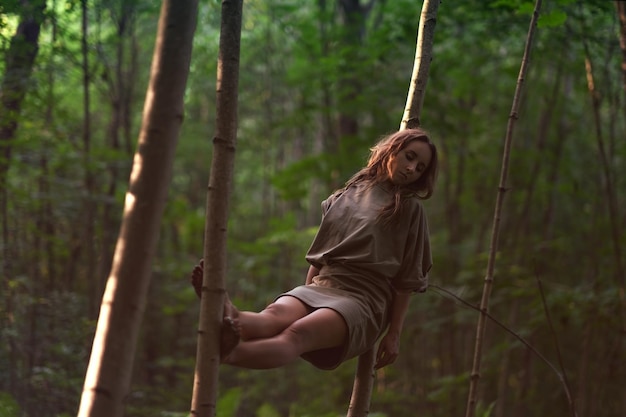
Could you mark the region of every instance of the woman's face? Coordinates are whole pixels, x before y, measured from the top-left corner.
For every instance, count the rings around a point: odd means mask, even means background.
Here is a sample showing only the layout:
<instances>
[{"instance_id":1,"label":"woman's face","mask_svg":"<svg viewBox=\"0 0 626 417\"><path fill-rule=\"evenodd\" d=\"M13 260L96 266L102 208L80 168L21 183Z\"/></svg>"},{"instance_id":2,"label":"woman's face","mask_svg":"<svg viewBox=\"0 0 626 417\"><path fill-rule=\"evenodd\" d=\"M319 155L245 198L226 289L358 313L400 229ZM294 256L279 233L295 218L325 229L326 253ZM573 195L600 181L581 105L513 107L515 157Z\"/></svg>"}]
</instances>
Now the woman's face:
<instances>
[{"instance_id":1,"label":"woman's face","mask_svg":"<svg viewBox=\"0 0 626 417\"><path fill-rule=\"evenodd\" d=\"M409 143L395 155L391 156L387 164L387 169L389 178L395 185L406 185L417 181L429 166L432 157L432 153L429 144L418 140L414 140Z\"/></svg>"}]
</instances>

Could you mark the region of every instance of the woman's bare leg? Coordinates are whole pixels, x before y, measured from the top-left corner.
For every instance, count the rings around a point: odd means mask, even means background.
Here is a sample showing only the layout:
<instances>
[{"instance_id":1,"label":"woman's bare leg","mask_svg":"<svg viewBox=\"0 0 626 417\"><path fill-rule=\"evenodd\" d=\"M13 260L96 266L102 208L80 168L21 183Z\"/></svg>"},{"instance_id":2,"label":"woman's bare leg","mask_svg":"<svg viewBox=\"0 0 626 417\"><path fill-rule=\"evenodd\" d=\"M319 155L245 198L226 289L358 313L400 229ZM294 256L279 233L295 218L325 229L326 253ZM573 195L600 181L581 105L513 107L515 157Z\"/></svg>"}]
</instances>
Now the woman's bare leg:
<instances>
[{"instance_id":1,"label":"woman's bare leg","mask_svg":"<svg viewBox=\"0 0 626 417\"><path fill-rule=\"evenodd\" d=\"M238 366L256 369L274 368L284 365L298 358L302 353L314 350L339 346L344 342L347 334L347 326L341 315L330 309L322 309L314 310L295 297L285 296L279 298L259 313L238 310L227 297L225 301L220 345L222 362ZM203 267L202 261L193 268L191 281L198 295L201 296Z\"/></svg>"},{"instance_id":2,"label":"woman's bare leg","mask_svg":"<svg viewBox=\"0 0 626 417\"><path fill-rule=\"evenodd\" d=\"M310 308L295 298L290 296L282 296L259 313L243 311L240 312L226 295L223 316L231 318L235 326L239 327L241 339L246 340L270 337L278 334L288 327L292 323L311 312ZM203 265L203 260L200 260L199 264L193 268L191 276L191 282L195 290L199 297L201 296L202 287Z\"/></svg>"},{"instance_id":3,"label":"woman's bare leg","mask_svg":"<svg viewBox=\"0 0 626 417\"><path fill-rule=\"evenodd\" d=\"M277 335L265 338L259 338L240 342L229 355L223 358L223 363L251 369L264 369L280 367L294 361L303 353L315 350L340 346L345 340L347 336L347 326L342 316L332 309L322 308L302 317L294 322Z\"/></svg>"},{"instance_id":4,"label":"woman's bare leg","mask_svg":"<svg viewBox=\"0 0 626 417\"><path fill-rule=\"evenodd\" d=\"M297 320L314 310L292 296L283 296L259 313L238 310L232 303L226 293L220 343L221 358L228 356L241 341L272 337L280 333Z\"/></svg>"},{"instance_id":5,"label":"woman's bare leg","mask_svg":"<svg viewBox=\"0 0 626 417\"><path fill-rule=\"evenodd\" d=\"M241 330L241 337L243 341L248 340L271 337L280 333L293 323L310 313L312 309L293 296L284 296L279 298L260 312L239 311L237 319Z\"/></svg>"}]
</instances>

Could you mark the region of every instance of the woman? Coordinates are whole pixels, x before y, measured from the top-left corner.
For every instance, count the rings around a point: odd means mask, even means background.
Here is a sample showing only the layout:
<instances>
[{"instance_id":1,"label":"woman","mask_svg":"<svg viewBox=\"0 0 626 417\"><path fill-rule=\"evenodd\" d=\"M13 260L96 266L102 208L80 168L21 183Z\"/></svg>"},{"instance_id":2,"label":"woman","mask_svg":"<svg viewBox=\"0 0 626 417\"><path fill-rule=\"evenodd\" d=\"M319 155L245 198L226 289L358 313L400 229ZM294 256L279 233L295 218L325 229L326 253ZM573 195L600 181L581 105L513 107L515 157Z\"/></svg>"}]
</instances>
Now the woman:
<instances>
[{"instance_id":1,"label":"woman","mask_svg":"<svg viewBox=\"0 0 626 417\"><path fill-rule=\"evenodd\" d=\"M367 166L358 172L341 188L322 203L323 217L317 234L306 256L309 266L305 284L281 295L260 313L239 311L227 299L221 343L222 363L253 369L263 369L279 367L302 357L321 369L334 369L345 360L355 357L372 348L380 336L387 330L378 347L375 367L381 368L395 361L399 353L399 341L411 293L426 291L427 276L432 264L427 219L419 199L427 199L432 195L438 167L437 150L424 130L408 129L384 137L372 150ZM194 268L191 280L200 295L202 279L202 263Z\"/></svg>"}]
</instances>

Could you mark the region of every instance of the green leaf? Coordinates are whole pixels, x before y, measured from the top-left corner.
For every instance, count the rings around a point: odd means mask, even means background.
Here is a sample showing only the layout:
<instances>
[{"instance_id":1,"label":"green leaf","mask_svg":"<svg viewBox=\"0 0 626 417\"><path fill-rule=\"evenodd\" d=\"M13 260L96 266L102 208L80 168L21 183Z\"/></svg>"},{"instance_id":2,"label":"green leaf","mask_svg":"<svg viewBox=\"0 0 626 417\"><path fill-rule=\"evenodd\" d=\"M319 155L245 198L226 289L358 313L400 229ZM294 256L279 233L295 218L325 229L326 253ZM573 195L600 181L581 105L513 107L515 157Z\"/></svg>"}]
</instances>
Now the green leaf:
<instances>
[{"instance_id":1,"label":"green leaf","mask_svg":"<svg viewBox=\"0 0 626 417\"><path fill-rule=\"evenodd\" d=\"M223 417L232 417L236 416L236 412L241 400L241 388L232 388L225 393L218 401L216 409L216 415Z\"/></svg>"},{"instance_id":2,"label":"green leaf","mask_svg":"<svg viewBox=\"0 0 626 417\"><path fill-rule=\"evenodd\" d=\"M256 416L259 417L280 417L280 413L273 407L269 404L265 403L257 410Z\"/></svg>"},{"instance_id":3,"label":"green leaf","mask_svg":"<svg viewBox=\"0 0 626 417\"><path fill-rule=\"evenodd\" d=\"M19 406L13 397L9 394L5 392L0 392L0 416L5 417L17 417L21 415Z\"/></svg>"},{"instance_id":4,"label":"green leaf","mask_svg":"<svg viewBox=\"0 0 626 417\"><path fill-rule=\"evenodd\" d=\"M566 22L567 18L567 14L563 11L559 10L555 10L539 16L538 27L540 28L557 27L562 26Z\"/></svg>"}]
</instances>

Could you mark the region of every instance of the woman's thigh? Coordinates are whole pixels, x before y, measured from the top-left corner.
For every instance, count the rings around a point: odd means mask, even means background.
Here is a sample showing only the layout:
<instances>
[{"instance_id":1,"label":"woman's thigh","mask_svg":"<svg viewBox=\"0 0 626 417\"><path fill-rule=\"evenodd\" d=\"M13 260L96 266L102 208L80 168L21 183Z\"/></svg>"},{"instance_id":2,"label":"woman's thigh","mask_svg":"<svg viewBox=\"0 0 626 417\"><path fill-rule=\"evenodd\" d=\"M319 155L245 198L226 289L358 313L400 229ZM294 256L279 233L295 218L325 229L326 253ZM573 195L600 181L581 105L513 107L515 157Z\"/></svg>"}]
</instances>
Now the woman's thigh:
<instances>
[{"instance_id":1,"label":"woman's thigh","mask_svg":"<svg viewBox=\"0 0 626 417\"><path fill-rule=\"evenodd\" d=\"M301 301L297 298L292 296L281 296L262 311L261 314L273 317L275 321L284 323L284 328L312 312L314 308L312 308Z\"/></svg>"},{"instance_id":2,"label":"woman's thigh","mask_svg":"<svg viewBox=\"0 0 626 417\"><path fill-rule=\"evenodd\" d=\"M293 323L310 313L312 309L295 297L289 296L284 296L279 298L273 303L269 305L260 313L248 312L243 311L239 313L239 320L242 332L242 338L245 340L271 337L280 333Z\"/></svg>"},{"instance_id":3,"label":"woman's thigh","mask_svg":"<svg viewBox=\"0 0 626 417\"><path fill-rule=\"evenodd\" d=\"M293 343L297 345L300 353L321 349L336 347L342 345L345 341L348 335L348 328L346 323L342 316L335 310L328 308L320 308L303 317L296 321L286 329L284 334L293 339Z\"/></svg>"},{"instance_id":4,"label":"woman's thigh","mask_svg":"<svg viewBox=\"0 0 626 417\"><path fill-rule=\"evenodd\" d=\"M343 344L347 337L347 325L340 314L330 308L322 308L313 311L290 324L285 330L274 336L254 338L242 341L225 360L225 363L246 368L257 369L265 369L279 367L291 362L306 352L327 348L337 347ZM288 300L287 305L292 305ZM279 304L284 306L283 301Z\"/></svg>"}]
</instances>

